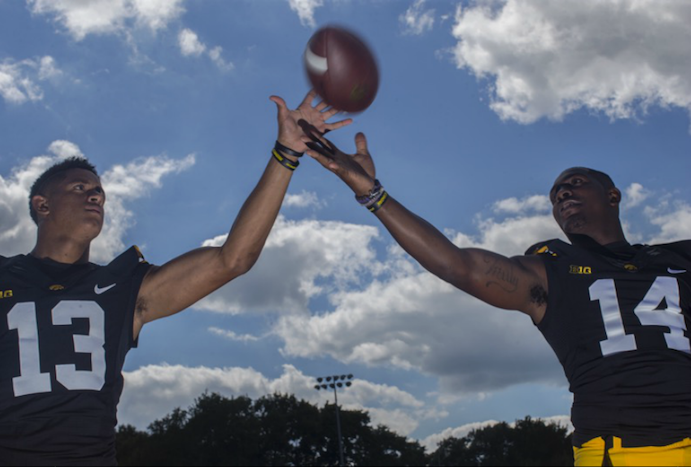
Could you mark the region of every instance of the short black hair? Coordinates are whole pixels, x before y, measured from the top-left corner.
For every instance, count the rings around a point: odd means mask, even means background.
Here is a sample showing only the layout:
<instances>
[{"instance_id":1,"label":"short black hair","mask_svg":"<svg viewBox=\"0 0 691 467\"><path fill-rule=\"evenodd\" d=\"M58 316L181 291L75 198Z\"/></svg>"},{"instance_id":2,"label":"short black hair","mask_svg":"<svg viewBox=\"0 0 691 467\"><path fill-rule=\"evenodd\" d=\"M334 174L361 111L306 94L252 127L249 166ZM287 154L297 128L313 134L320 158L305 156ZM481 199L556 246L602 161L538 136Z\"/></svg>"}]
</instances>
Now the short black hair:
<instances>
[{"instance_id":1,"label":"short black hair","mask_svg":"<svg viewBox=\"0 0 691 467\"><path fill-rule=\"evenodd\" d=\"M616 188L615 184L611 177L607 174L603 172L593 169L585 167L573 167L563 171L557 178L557 180L561 179L566 173L573 172L578 173L578 172L586 174L591 176L597 180L605 189Z\"/></svg>"},{"instance_id":2,"label":"short black hair","mask_svg":"<svg viewBox=\"0 0 691 467\"><path fill-rule=\"evenodd\" d=\"M77 169L83 169L91 172L98 177L99 176L94 165L86 159L82 157L71 157L52 166L39 176L32 186L29 196L29 209L31 217L36 224L38 220L37 214L33 207L32 202L33 197L37 195L45 195L48 188L52 183L58 180L62 180L68 170Z\"/></svg>"}]
</instances>

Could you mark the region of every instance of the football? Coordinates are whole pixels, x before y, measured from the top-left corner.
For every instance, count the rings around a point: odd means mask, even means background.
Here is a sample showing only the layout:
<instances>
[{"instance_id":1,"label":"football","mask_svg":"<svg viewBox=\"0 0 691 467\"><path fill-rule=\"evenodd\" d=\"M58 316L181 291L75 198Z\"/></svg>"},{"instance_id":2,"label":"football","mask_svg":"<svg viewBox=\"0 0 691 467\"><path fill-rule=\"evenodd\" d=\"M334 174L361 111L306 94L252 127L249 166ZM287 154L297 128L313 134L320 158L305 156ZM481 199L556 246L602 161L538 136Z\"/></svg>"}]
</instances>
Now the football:
<instances>
[{"instance_id":1,"label":"football","mask_svg":"<svg viewBox=\"0 0 691 467\"><path fill-rule=\"evenodd\" d=\"M309 41L304 54L304 63L307 75L313 87L321 98L333 108L350 113L361 112L368 108L375 99L379 85L379 71L376 59L370 48L358 35L344 28L335 26L327 26L316 31Z\"/></svg>"}]
</instances>

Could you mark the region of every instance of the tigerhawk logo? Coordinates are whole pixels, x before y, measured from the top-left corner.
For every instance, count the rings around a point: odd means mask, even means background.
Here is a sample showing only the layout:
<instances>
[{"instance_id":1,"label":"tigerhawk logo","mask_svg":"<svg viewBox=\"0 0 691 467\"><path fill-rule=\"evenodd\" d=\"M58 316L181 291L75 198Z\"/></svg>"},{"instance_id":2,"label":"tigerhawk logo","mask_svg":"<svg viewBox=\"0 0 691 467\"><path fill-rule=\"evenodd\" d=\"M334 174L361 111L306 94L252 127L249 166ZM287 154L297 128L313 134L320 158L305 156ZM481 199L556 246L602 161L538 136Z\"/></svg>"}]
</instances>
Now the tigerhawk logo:
<instances>
[{"instance_id":1,"label":"tigerhawk logo","mask_svg":"<svg viewBox=\"0 0 691 467\"><path fill-rule=\"evenodd\" d=\"M0 289L0 299L13 297L13 291L11 290L1 291Z\"/></svg>"},{"instance_id":2,"label":"tigerhawk logo","mask_svg":"<svg viewBox=\"0 0 691 467\"><path fill-rule=\"evenodd\" d=\"M548 254L554 257L557 257L558 255L550 250L548 246L543 246L535 249L533 253L534 255L547 254Z\"/></svg>"}]
</instances>

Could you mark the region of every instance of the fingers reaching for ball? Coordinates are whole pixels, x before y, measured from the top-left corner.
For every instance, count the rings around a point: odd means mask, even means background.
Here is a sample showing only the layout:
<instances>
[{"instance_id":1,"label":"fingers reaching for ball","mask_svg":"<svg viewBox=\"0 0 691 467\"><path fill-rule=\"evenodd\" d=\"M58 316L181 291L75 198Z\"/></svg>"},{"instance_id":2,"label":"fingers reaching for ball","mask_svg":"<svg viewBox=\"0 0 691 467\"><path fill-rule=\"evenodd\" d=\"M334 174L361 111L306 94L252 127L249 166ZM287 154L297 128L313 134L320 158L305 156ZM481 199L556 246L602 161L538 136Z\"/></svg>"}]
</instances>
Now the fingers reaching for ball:
<instances>
[{"instance_id":1,"label":"fingers reaching for ball","mask_svg":"<svg viewBox=\"0 0 691 467\"><path fill-rule=\"evenodd\" d=\"M278 96L271 96L270 100L277 105L278 133L278 141L297 152L302 152L306 149L302 125L298 122L304 122L316 133L323 134L347 126L353 122L352 117L331 123L326 122L340 112L329 106L324 100L312 105L317 96L316 90L310 90L296 110L290 110L284 100Z\"/></svg>"}]
</instances>

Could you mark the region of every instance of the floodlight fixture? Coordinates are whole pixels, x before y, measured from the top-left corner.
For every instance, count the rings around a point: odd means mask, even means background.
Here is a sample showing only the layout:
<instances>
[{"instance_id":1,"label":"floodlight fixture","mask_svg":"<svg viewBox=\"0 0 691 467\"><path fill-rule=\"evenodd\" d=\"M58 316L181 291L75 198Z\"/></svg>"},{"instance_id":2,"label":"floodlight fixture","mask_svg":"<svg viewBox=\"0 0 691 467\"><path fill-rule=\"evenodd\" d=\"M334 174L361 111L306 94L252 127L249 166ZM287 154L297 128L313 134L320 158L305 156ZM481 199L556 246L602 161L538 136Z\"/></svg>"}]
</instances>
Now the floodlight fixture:
<instances>
[{"instance_id":1,"label":"floodlight fixture","mask_svg":"<svg viewBox=\"0 0 691 467\"><path fill-rule=\"evenodd\" d=\"M339 447L339 466L345 466L341 429L340 416L340 411L338 403L337 388L351 387L352 385L353 374L348 375L337 375L317 378L318 385L314 386L316 390L325 390L330 388L333 389L335 401L337 428Z\"/></svg>"}]
</instances>

